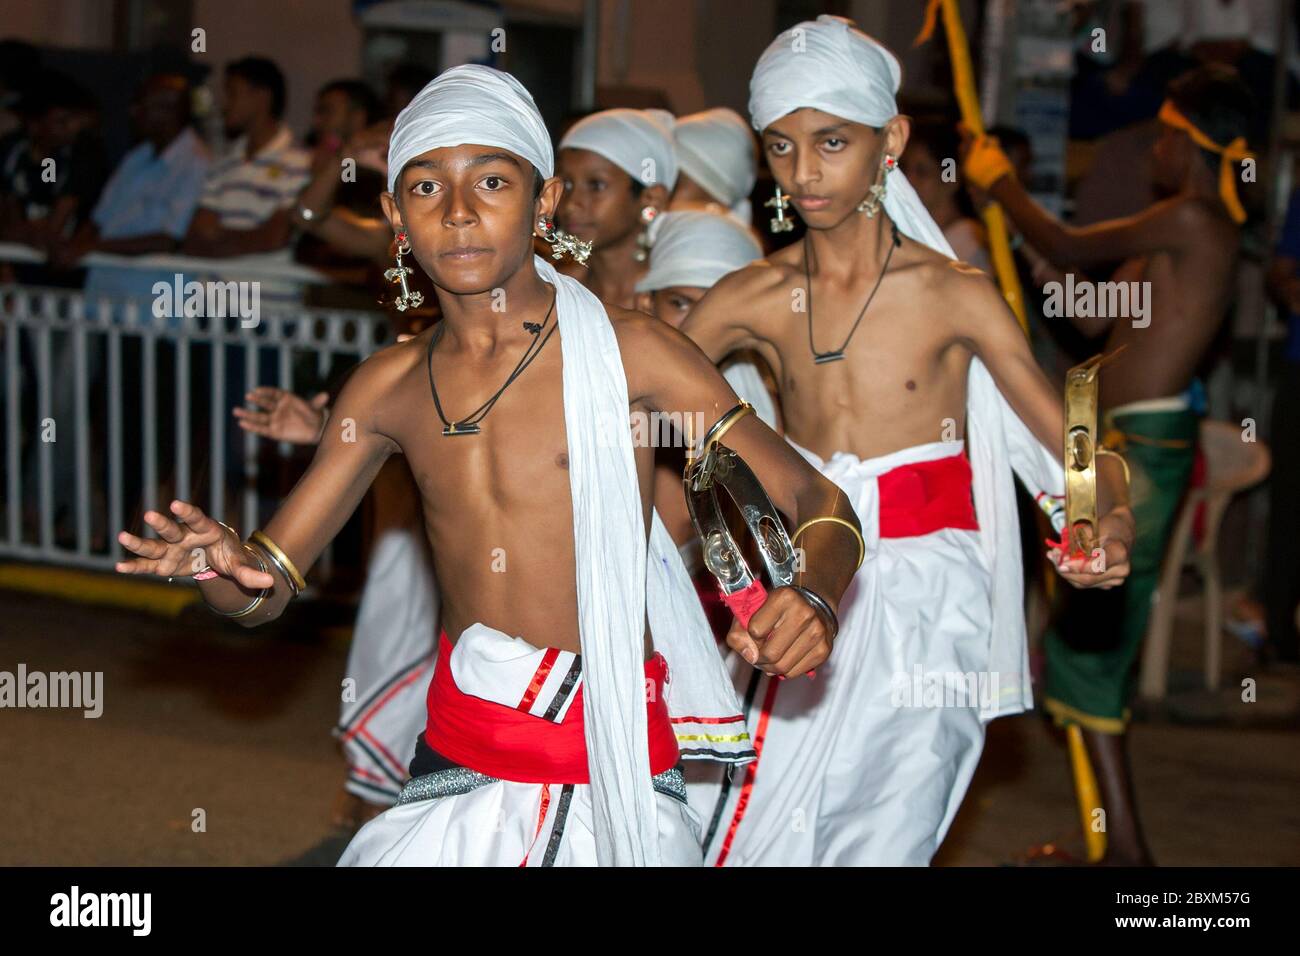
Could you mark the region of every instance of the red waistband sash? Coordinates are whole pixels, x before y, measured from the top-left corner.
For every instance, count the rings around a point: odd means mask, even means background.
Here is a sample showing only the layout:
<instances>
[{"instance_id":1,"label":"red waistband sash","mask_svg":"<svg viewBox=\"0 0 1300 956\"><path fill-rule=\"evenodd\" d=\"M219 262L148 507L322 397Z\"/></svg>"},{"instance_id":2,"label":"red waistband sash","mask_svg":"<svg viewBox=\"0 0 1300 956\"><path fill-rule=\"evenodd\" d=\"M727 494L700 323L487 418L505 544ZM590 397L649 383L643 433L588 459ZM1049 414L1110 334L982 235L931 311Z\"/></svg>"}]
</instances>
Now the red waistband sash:
<instances>
[{"instance_id":1,"label":"red waistband sash","mask_svg":"<svg viewBox=\"0 0 1300 956\"><path fill-rule=\"evenodd\" d=\"M563 721L556 723L507 706L463 693L456 684L449 664L453 648L444 631L440 636L439 658L427 697L428 722L424 734L426 743L439 754L460 765L499 779L522 783L587 784L589 779L584 730L583 687L579 687ZM662 655L657 653L645 665L647 694L653 686L653 695L647 702L651 774L659 774L675 766L680 755L663 693L668 667Z\"/></svg>"},{"instance_id":2,"label":"red waistband sash","mask_svg":"<svg viewBox=\"0 0 1300 956\"><path fill-rule=\"evenodd\" d=\"M978 530L972 495L972 470L964 452L950 457L929 461L904 464L879 476L878 483L880 503L879 524L881 538L900 538L922 535L946 528L962 530Z\"/></svg>"}]
</instances>

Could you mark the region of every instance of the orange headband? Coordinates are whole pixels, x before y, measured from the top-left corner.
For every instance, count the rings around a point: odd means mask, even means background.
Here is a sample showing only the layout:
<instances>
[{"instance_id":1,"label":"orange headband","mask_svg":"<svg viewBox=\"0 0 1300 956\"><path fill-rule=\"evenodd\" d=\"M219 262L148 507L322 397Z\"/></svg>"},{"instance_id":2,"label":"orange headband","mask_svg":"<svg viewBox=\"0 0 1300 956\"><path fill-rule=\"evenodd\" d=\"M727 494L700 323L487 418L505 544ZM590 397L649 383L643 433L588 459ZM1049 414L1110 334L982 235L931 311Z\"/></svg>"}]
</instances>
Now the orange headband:
<instances>
[{"instance_id":1,"label":"orange headband","mask_svg":"<svg viewBox=\"0 0 1300 956\"><path fill-rule=\"evenodd\" d=\"M1211 152L1221 155L1219 182L1219 194L1233 219L1238 224L1245 222L1246 214L1238 198L1234 164L1249 159L1256 159L1255 154L1249 151L1245 137L1236 137L1225 147L1214 142L1198 128L1170 101L1166 100L1162 105L1158 114L1158 119L1168 125L1186 132L1196 145Z\"/></svg>"}]
</instances>

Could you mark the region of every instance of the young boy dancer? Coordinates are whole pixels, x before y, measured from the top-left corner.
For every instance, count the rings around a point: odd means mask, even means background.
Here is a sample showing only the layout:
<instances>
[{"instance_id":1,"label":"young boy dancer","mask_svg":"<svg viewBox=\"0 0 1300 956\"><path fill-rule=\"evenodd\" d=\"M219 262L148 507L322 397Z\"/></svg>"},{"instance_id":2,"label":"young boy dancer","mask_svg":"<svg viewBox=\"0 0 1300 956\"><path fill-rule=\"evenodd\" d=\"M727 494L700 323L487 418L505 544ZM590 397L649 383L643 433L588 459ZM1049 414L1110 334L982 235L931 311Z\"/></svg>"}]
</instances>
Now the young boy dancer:
<instances>
[{"instance_id":1,"label":"young boy dancer","mask_svg":"<svg viewBox=\"0 0 1300 956\"><path fill-rule=\"evenodd\" d=\"M419 489L442 601L443 637L429 694L429 721L398 805L363 827L340 861L349 864L688 864L701 859L696 821L685 803L678 756L744 760L752 753L734 698L685 571L651 503L653 448L634 448L628 414L672 411L713 422L737 405L733 391L690 341L654 318L611 308L531 254L534 229L549 236L562 184L552 176L552 145L533 100L516 79L485 67L466 65L443 72L398 116L391 139L385 211L399 239L435 282L443 319L437 326L366 359L343 388L311 466L263 531L246 541L184 501L145 516L159 541L122 533L118 540L140 557L118 564L123 573L195 574L210 606L251 626L279 615L324 544L340 528L389 454L405 453ZM856 520L841 493L751 415L727 431L727 444L750 463L778 505L800 522L823 517L796 586L774 589L751 621L760 664L779 675L798 675L825 663L836 627L834 608L853 573L859 549Z\"/></svg>"},{"instance_id":2,"label":"young boy dancer","mask_svg":"<svg viewBox=\"0 0 1300 956\"><path fill-rule=\"evenodd\" d=\"M979 759L987 720L1032 706L1021 592L1022 572L1011 469L1047 503L1063 493L1061 400L1035 365L1024 337L993 284L978 270L953 261L951 249L896 165L909 131L894 102L901 77L896 57L844 19L824 16L781 34L760 58L751 81L750 113L774 177L808 227L806 239L720 281L693 310L682 329L716 362L737 349L754 348L775 370L787 440L849 496L863 523L869 554L842 602L843 637L814 681L777 681L752 673L745 693L746 711L760 754L743 772L692 796L705 818L706 860L718 864L927 864L945 836ZM1114 586L1126 575L1132 519L1103 493L1100 537L1104 552L1057 567L1075 585Z\"/></svg>"}]
</instances>

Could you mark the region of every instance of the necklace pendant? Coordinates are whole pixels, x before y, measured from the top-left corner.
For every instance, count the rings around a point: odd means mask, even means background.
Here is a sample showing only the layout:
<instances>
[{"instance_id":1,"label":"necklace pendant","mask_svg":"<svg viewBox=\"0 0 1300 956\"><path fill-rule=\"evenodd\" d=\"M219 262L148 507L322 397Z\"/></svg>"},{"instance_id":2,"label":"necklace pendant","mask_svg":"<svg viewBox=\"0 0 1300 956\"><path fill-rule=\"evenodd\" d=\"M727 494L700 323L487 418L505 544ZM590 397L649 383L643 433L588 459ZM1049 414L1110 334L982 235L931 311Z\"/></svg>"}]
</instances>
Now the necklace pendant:
<instances>
[{"instance_id":1,"label":"necklace pendant","mask_svg":"<svg viewBox=\"0 0 1300 956\"><path fill-rule=\"evenodd\" d=\"M815 364L824 364L836 361L841 360L845 357L843 351L833 351L824 353L814 353L814 360Z\"/></svg>"},{"instance_id":2,"label":"necklace pendant","mask_svg":"<svg viewBox=\"0 0 1300 956\"><path fill-rule=\"evenodd\" d=\"M480 433L480 426L476 423L464 423L454 422L444 426L442 433L445 436L473 435Z\"/></svg>"}]
</instances>

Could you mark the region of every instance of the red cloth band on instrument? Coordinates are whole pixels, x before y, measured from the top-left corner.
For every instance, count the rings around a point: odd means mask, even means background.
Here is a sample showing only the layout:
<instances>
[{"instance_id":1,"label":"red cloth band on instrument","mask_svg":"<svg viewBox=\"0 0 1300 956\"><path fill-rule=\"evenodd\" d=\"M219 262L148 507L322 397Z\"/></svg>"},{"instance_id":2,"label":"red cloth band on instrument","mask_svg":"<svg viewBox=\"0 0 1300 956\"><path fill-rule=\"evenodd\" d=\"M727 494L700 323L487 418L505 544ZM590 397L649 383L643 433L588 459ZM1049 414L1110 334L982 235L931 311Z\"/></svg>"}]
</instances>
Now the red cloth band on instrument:
<instances>
[{"instance_id":1,"label":"red cloth band on instrument","mask_svg":"<svg viewBox=\"0 0 1300 956\"><path fill-rule=\"evenodd\" d=\"M731 611L742 627L748 627L749 621L765 602L767 597L767 592L762 582L756 579L747 587L739 591L729 594L722 593L719 588L719 595L722 601Z\"/></svg>"},{"instance_id":2,"label":"red cloth band on instrument","mask_svg":"<svg viewBox=\"0 0 1300 956\"><path fill-rule=\"evenodd\" d=\"M978 530L972 495L972 473L969 461L964 452L948 458L902 465L879 476L878 481L880 504L879 526L881 538L900 538L922 535L946 528L962 530Z\"/></svg>"},{"instance_id":3,"label":"red cloth band on instrument","mask_svg":"<svg viewBox=\"0 0 1300 956\"><path fill-rule=\"evenodd\" d=\"M583 697L585 685L579 687L564 720L559 724L504 705L463 693L456 684L450 668L452 646L444 631L440 636L439 658L427 696L428 721L424 734L427 744L439 754L460 765L502 780L525 783L586 784L590 781L585 745ZM646 688L654 687L653 698L646 700L651 774L657 774L674 767L680 755L663 693L669 665L659 652L645 664Z\"/></svg>"}]
</instances>

